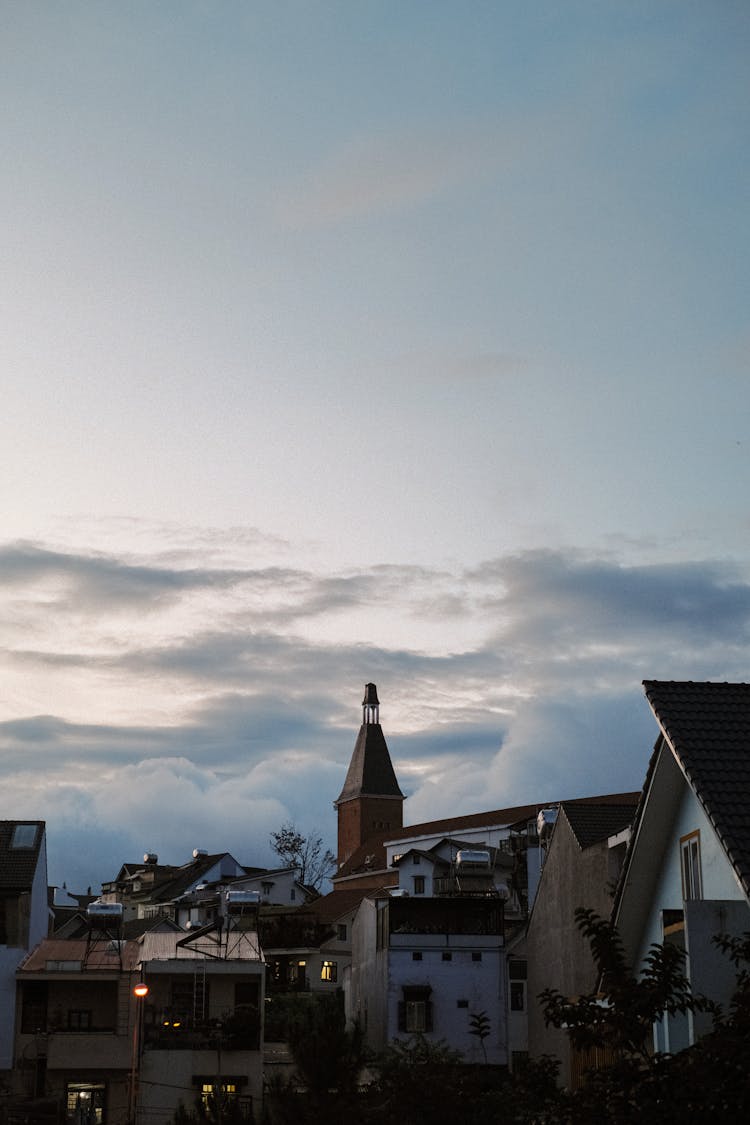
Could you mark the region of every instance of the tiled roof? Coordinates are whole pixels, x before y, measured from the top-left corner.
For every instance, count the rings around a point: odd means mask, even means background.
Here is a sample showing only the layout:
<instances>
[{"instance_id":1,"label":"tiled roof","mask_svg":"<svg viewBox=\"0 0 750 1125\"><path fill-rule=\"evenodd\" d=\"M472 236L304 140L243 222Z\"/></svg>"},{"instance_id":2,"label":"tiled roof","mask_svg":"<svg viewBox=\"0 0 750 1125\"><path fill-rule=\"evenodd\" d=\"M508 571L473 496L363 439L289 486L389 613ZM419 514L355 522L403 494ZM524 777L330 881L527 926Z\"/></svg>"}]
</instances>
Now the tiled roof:
<instances>
[{"instance_id":1,"label":"tiled roof","mask_svg":"<svg viewBox=\"0 0 750 1125\"><path fill-rule=\"evenodd\" d=\"M358 907L362 900L370 892L363 890L343 890L333 891L326 895L319 898L304 908L305 913L312 913L320 923L333 923L339 918Z\"/></svg>"},{"instance_id":2,"label":"tiled roof","mask_svg":"<svg viewBox=\"0 0 750 1125\"><path fill-rule=\"evenodd\" d=\"M644 681L645 693L656 718L717 834L746 892L750 895L750 683Z\"/></svg>"},{"instance_id":3,"label":"tiled roof","mask_svg":"<svg viewBox=\"0 0 750 1125\"><path fill-rule=\"evenodd\" d=\"M632 800L619 804L593 804L570 802L565 802L561 805L579 847L585 849L622 831L633 822L639 794L632 794Z\"/></svg>"},{"instance_id":4,"label":"tiled roof","mask_svg":"<svg viewBox=\"0 0 750 1125\"><path fill-rule=\"evenodd\" d=\"M463 830L499 826L510 826L535 818L540 809L556 806L561 802L557 800L536 803L442 819L408 826L396 830L392 829L374 834L366 840L338 871L333 881L344 876L385 869L386 864L385 843L425 836L454 836L458 838ZM597 804L623 804L631 801L636 804L639 793L621 793L591 797L575 798L570 804L592 803ZM368 857L373 857L366 867L365 862Z\"/></svg>"},{"instance_id":5,"label":"tiled roof","mask_svg":"<svg viewBox=\"0 0 750 1125\"><path fill-rule=\"evenodd\" d=\"M45 821L1 820L0 825L0 889L16 891L31 891L45 828ZM14 831L18 825L33 826L36 830L31 847L13 847Z\"/></svg>"},{"instance_id":6,"label":"tiled roof","mask_svg":"<svg viewBox=\"0 0 750 1125\"><path fill-rule=\"evenodd\" d=\"M377 723L363 723L359 732L342 791L335 804L355 798L361 795L403 797L397 781L381 725Z\"/></svg>"}]
</instances>

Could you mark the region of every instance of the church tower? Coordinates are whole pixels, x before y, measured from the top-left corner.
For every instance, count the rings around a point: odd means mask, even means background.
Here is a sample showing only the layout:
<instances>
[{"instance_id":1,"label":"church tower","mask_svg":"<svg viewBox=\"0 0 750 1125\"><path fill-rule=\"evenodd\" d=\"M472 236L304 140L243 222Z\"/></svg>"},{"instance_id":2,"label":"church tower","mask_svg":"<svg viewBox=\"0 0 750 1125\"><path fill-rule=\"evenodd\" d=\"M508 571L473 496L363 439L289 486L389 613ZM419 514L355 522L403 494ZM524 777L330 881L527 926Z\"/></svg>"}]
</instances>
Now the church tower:
<instances>
[{"instance_id":1,"label":"church tower","mask_svg":"<svg viewBox=\"0 0 750 1125\"><path fill-rule=\"evenodd\" d=\"M371 834L403 827L403 795L399 787L379 720L379 702L375 683L365 684L363 719L341 794L334 803L338 816L338 864L340 868Z\"/></svg>"}]
</instances>

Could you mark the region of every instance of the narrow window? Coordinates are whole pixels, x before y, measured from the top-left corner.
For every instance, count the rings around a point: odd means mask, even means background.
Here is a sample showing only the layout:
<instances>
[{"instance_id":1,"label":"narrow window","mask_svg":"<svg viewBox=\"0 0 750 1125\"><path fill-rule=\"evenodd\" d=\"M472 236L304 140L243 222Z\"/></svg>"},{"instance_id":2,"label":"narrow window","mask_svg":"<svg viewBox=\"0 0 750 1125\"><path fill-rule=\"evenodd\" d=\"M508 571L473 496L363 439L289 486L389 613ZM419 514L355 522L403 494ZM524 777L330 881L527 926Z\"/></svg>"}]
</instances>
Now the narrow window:
<instances>
[{"instance_id":1,"label":"narrow window","mask_svg":"<svg viewBox=\"0 0 750 1125\"><path fill-rule=\"evenodd\" d=\"M415 895L421 895L425 893L425 876L413 876L414 892Z\"/></svg>"},{"instance_id":2,"label":"narrow window","mask_svg":"<svg viewBox=\"0 0 750 1125\"><path fill-rule=\"evenodd\" d=\"M346 924L338 924L337 929L337 940L344 942L347 940L347 928Z\"/></svg>"},{"instance_id":3,"label":"narrow window","mask_svg":"<svg viewBox=\"0 0 750 1125\"><path fill-rule=\"evenodd\" d=\"M683 900L696 900L702 898L702 886L700 848L700 832L696 831L680 839Z\"/></svg>"},{"instance_id":4,"label":"narrow window","mask_svg":"<svg viewBox=\"0 0 750 1125\"><path fill-rule=\"evenodd\" d=\"M322 965L321 972L321 980L333 983L337 982L337 961L324 960Z\"/></svg>"}]
</instances>

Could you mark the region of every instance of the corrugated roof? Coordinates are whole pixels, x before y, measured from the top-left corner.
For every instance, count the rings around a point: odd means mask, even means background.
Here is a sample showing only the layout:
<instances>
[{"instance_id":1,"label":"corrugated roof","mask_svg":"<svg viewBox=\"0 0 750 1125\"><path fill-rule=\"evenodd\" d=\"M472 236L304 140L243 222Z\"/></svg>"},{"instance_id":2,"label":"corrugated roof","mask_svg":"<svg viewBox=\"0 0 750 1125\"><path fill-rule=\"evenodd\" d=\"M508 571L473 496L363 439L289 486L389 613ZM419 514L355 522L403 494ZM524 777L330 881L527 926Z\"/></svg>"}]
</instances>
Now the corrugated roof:
<instances>
[{"instance_id":1,"label":"corrugated roof","mask_svg":"<svg viewBox=\"0 0 750 1125\"><path fill-rule=\"evenodd\" d=\"M65 939L51 938L43 941L31 951L20 967L19 972L39 972L47 969L48 962L61 963L83 962L86 952L86 941L81 939ZM110 943L102 940L90 949L87 964L86 972L107 971L120 971L120 958L116 951L110 951ZM137 965L139 948L136 942L128 941L121 944L122 968L129 971Z\"/></svg>"},{"instance_id":2,"label":"corrugated roof","mask_svg":"<svg viewBox=\"0 0 750 1125\"><path fill-rule=\"evenodd\" d=\"M0 823L0 888L4 890L23 891L31 890L44 835L45 821L3 820ZM14 832L18 826L32 826L35 830L32 847L13 847Z\"/></svg>"},{"instance_id":3,"label":"corrugated roof","mask_svg":"<svg viewBox=\"0 0 750 1125\"><path fill-rule=\"evenodd\" d=\"M618 804L593 804L570 802L563 802L561 806L580 849L585 849L626 829L633 821L639 796L633 793L632 800Z\"/></svg>"},{"instance_id":4,"label":"corrugated roof","mask_svg":"<svg viewBox=\"0 0 750 1125\"><path fill-rule=\"evenodd\" d=\"M645 693L656 718L717 834L746 892L750 896L750 684L741 683L661 681L644 681Z\"/></svg>"},{"instance_id":5,"label":"corrugated roof","mask_svg":"<svg viewBox=\"0 0 750 1125\"><path fill-rule=\"evenodd\" d=\"M177 944L190 936L186 933L170 933L149 931L139 940L140 952L138 960L143 962L173 960L201 960L205 958L215 959L219 950L216 931L210 935L198 937L187 946ZM257 931L231 934L229 941L231 952L229 960L259 961L259 941Z\"/></svg>"}]
</instances>

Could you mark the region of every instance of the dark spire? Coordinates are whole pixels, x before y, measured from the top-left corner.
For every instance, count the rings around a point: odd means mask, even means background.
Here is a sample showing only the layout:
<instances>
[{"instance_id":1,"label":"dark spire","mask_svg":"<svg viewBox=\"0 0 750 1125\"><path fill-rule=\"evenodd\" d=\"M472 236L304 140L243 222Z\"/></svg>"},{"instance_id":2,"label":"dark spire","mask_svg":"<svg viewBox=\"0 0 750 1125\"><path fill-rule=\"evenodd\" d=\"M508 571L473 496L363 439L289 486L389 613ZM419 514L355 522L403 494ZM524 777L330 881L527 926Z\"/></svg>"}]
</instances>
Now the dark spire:
<instances>
[{"instance_id":1,"label":"dark spire","mask_svg":"<svg viewBox=\"0 0 750 1125\"><path fill-rule=\"evenodd\" d=\"M375 683L367 683L363 703L363 720L341 794L334 803L336 805L364 795L404 798L394 772L387 745L379 721L379 702Z\"/></svg>"}]
</instances>

